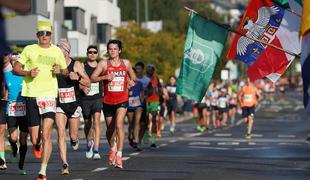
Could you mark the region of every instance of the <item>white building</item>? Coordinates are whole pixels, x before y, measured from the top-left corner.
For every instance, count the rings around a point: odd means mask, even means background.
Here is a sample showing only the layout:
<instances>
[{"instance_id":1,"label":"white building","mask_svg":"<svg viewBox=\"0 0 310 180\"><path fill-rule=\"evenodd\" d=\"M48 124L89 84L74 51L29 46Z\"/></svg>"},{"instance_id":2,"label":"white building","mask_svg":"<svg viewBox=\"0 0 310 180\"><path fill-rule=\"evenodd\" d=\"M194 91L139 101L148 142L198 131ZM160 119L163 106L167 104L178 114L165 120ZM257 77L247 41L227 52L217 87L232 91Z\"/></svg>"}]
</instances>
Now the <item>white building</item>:
<instances>
[{"instance_id":1,"label":"white building","mask_svg":"<svg viewBox=\"0 0 310 180\"><path fill-rule=\"evenodd\" d=\"M18 15L8 20L6 26L7 39L9 44L23 46L37 42L36 31L36 25L38 20L50 20L53 25L53 43L56 43L60 39L64 38L68 39L72 47L71 55L74 57L79 56L86 56L86 48L90 45L98 45L101 51L106 51L106 42L112 38L113 32L116 27L120 26L121 19L120 14L120 9L117 5L117 0L31 0L31 12L26 16L20 16Z\"/></svg>"},{"instance_id":2,"label":"white building","mask_svg":"<svg viewBox=\"0 0 310 180\"><path fill-rule=\"evenodd\" d=\"M99 45L100 51L105 53L106 49L106 44L108 40L112 38L112 35L115 27L119 27L121 23L121 18L120 9L117 5L117 0L64 0L65 12L64 23L68 30L68 39L71 44L72 48L71 52L72 56L85 56L88 45Z\"/></svg>"}]
</instances>

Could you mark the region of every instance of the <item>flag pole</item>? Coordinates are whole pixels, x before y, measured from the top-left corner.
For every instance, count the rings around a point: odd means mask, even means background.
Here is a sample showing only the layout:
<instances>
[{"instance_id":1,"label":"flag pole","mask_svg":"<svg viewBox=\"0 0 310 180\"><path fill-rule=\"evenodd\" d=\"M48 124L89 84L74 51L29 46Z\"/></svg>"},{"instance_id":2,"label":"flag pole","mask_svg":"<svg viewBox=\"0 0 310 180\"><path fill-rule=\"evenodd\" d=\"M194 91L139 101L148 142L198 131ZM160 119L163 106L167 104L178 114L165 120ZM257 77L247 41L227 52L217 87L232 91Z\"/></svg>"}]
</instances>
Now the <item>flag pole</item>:
<instances>
[{"instance_id":1,"label":"flag pole","mask_svg":"<svg viewBox=\"0 0 310 180\"><path fill-rule=\"evenodd\" d=\"M224 26L224 25L217 22L208 18L208 17L199 13L193 9L186 7L183 8L188 11L196 14L203 18L207 19L212 21L223 28L228 29L226 30L230 30L229 31L252 40L263 44L274 48L281 51L285 52L289 54L300 58L300 54L297 54L293 52L289 51L274 45L263 41L262 40L251 37L250 37L239 32L231 28L228 28Z\"/></svg>"}]
</instances>

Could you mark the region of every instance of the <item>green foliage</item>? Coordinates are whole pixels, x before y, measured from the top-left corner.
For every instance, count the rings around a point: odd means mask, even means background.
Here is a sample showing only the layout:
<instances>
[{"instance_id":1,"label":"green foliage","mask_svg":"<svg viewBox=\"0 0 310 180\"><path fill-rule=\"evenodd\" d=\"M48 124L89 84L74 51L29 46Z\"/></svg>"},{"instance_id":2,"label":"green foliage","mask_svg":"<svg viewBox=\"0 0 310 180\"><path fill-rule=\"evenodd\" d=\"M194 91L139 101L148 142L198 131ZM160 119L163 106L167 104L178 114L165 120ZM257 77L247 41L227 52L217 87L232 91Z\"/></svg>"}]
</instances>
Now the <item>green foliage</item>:
<instances>
[{"instance_id":1,"label":"green foliage","mask_svg":"<svg viewBox=\"0 0 310 180\"><path fill-rule=\"evenodd\" d=\"M163 79L167 79L169 75L174 75L174 70L180 67L183 55L183 49L188 26L189 13L183 8L186 6L195 10L207 17L218 22L223 22L223 17L219 16L215 11L210 8L209 3L210 0L202 0L194 2L190 2L179 0L148 0L149 8L149 20L163 20L163 32L156 33L152 33L139 27L136 23L131 22L127 28L122 27L117 29L116 36L119 39L123 41L125 47L123 51L122 56L129 59L134 63L142 60L145 63L151 63L155 64L157 68L157 72ZM122 21L136 20L136 0L119 0L119 5L122 11ZM225 56L229 47L229 43L226 43L223 53L216 70L214 78L220 78L220 70L224 68L227 61ZM140 4L140 22L145 21L144 14L144 0L139 0Z\"/></svg>"},{"instance_id":2,"label":"green foliage","mask_svg":"<svg viewBox=\"0 0 310 180\"><path fill-rule=\"evenodd\" d=\"M134 22L130 22L127 28L123 27L118 28L116 33L116 37L122 41L124 45L124 48L121 56L130 60L134 64L140 60L146 64L150 63L155 64L157 69L157 73L161 78L165 79L169 76L174 74L175 69L179 67L180 65L183 54L183 47L184 43L185 35L177 35L177 36L172 33L165 32L153 33L141 28Z\"/></svg>"}]
</instances>

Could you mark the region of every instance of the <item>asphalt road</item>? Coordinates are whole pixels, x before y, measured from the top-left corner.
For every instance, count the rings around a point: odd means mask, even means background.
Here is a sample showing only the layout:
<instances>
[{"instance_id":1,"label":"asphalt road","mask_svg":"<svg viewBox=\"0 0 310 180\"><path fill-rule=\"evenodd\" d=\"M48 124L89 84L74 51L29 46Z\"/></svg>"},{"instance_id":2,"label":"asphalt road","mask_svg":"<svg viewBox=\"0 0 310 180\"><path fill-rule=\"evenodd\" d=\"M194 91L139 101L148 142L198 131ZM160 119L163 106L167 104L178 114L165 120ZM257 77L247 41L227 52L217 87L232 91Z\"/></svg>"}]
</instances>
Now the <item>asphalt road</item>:
<instances>
[{"instance_id":1,"label":"asphalt road","mask_svg":"<svg viewBox=\"0 0 310 180\"><path fill-rule=\"evenodd\" d=\"M70 146L68 149L70 168L70 175L64 176L60 175L61 163L58 152L56 141L54 143L53 153L47 170L48 178L60 180L61 179L79 180L98 179L153 179L157 180L164 179L170 180L183 179L236 180L289 180L310 179L310 143L306 140L307 135L310 131L310 119L305 113L302 104L302 97L300 93L290 92L287 96L286 101L283 105L277 101L271 104L263 103L259 108L256 114L253 135L251 141L244 138L245 130L245 126L240 120L234 127L221 128L215 129L200 133L195 130L192 120L185 120L189 117L178 117L179 122L176 133L170 135L166 128L163 133L163 137L158 142L159 148L153 149L145 145L142 152L136 152L130 148L126 142L124 153L124 169L116 169L107 164L107 159L108 147L105 138L102 138L102 142L101 151L102 159L97 161L85 159L85 140L81 139L81 145L78 151L73 151ZM7 162L8 170L0 172L0 179L36 179L40 166L40 162L34 159L31 148L28 152L25 165L28 175L24 176L18 175L17 170L17 163L11 162L9 157Z\"/></svg>"}]
</instances>

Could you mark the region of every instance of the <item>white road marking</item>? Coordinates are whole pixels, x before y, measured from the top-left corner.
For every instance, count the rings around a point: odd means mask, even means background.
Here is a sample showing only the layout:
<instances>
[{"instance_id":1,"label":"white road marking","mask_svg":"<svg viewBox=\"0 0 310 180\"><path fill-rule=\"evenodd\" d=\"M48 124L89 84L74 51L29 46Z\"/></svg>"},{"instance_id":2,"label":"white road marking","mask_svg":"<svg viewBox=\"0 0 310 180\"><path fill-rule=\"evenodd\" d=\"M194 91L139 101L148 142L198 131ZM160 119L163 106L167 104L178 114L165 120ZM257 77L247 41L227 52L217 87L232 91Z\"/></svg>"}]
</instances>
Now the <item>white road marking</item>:
<instances>
[{"instance_id":1,"label":"white road marking","mask_svg":"<svg viewBox=\"0 0 310 180\"><path fill-rule=\"evenodd\" d=\"M212 143L208 142L193 142L189 143L189 145L193 146L194 145L209 145Z\"/></svg>"},{"instance_id":2,"label":"white road marking","mask_svg":"<svg viewBox=\"0 0 310 180\"><path fill-rule=\"evenodd\" d=\"M229 148L216 147L212 147L198 146L189 146L189 148L200 149L204 149L219 150L228 150Z\"/></svg>"},{"instance_id":3,"label":"white road marking","mask_svg":"<svg viewBox=\"0 0 310 180\"><path fill-rule=\"evenodd\" d=\"M122 160L125 161L131 158L129 157L122 157Z\"/></svg>"},{"instance_id":4,"label":"white road marking","mask_svg":"<svg viewBox=\"0 0 310 180\"><path fill-rule=\"evenodd\" d=\"M174 143L178 140L169 140L169 143Z\"/></svg>"},{"instance_id":5,"label":"white road marking","mask_svg":"<svg viewBox=\"0 0 310 180\"><path fill-rule=\"evenodd\" d=\"M161 144L160 147L168 146L167 145L167 144Z\"/></svg>"},{"instance_id":6,"label":"white road marking","mask_svg":"<svg viewBox=\"0 0 310 180\"><path fill-rule=\"evenodd\" d=\"M301 109L304 109L304 106L302 105L297 105L299 106L295 107L294 111L297 111Z\"/></svg>"},{"instance_id":7,"label":"white road marking","mask_svg":"<svg viewBox=\"0 0 310 180\"><path fill-rule=\"evenodd\" d=\"M271 147L257 147L253 148L235 148L233 149L237 151L248 150L260 150L271 149Z\"/></svg>"},{"instance_id":8,"label":"white road marking","mask_svg":"<svg viewBox=\"0 0 310 180\"><path fill-rule=\"evenodd\" d=\"M189 137L187 138L192 137L203 135L201 134L203 133L188 133L184 135L186 136L184 137Z\"/></svg>"},{"instance_id":9,"label":"white road marking","mask_svg":"<svg viewBox=\"0 0 310 180\"><path fill-rule=\"evenodd\" d=\"M131 153L130 156L136 156L140 154L140 152L133 152L135 153Z\"/></svg>"},{"instance_id":10,"label":"white road marking","mask_svg":"<svg viewBox=\"0 0 310 180\"><path fill-rule=\"evenodd\" d=\"M278 135L279 138L296 138L296 135Z\"/></svg>"},{"instance_id":11,"label":"white road marking","mask_svg":"<svg viewBox=\"0 0 310 180\"><path fill-rule=\"evenodd\" d=\"M252 137L263 137L263 135L261 134L252 134Z\"/></svg>"},{"instance_id":12,"label":"white road marking","mask_svg":"<svg viewBox=\"0 0 310 180\"><path fill-rule=\"evenodd\" d=\"M240 143L238 142L233 142L230 144L235 145L240 145Z\"/></svg>"},{"instance_id":13,"label":"white road marking","mask_svg":"<svg viewBox=\"0 0 310 180\"><path fill-rule=\"evenodd\" d=\"M95 169L91 172L96 172L103 171L109 168L105 167L101 167L96 169Z\"/></svg>"},{"instance_id":14,"label":"white road marking","mask_svg":"<svg viewBox=\"0 0 310 180\"><path fill-rule=\"evenodd\" d=\"M249 142L248 145L256 145L256 142Z\"/></svg>"},{"instance_id":15,"label":"white road marking","mask_svg":"<svg viewBox=\"0 0 310 180\"><path fill-rule=\"evenodd\" d=\"M229 137L233 135L229 133L228 133L217 133L213 136L220 137Z\"/></svg>"},{"instance_id":16,"label":"white road marking","mask_svg":"<svg viewBox=\"0 0 310 180\"><path fill-rule=\"evenodd\" d=\"M303 144L295 143L288 143L284 142L282 143L278 143L278 145L288 145L297 146L295 145L299 146Z\"/></svg>"},{"instance_id":17,"label":"white road marking","mask_svg":"<svg viewBox=\"0 0 310 180\"><path fill-rule=\"evenodd\" d=\"M183 140L185 139L182 137L177 138L182 141Z\"/></svg>"}]
</instances>

